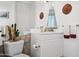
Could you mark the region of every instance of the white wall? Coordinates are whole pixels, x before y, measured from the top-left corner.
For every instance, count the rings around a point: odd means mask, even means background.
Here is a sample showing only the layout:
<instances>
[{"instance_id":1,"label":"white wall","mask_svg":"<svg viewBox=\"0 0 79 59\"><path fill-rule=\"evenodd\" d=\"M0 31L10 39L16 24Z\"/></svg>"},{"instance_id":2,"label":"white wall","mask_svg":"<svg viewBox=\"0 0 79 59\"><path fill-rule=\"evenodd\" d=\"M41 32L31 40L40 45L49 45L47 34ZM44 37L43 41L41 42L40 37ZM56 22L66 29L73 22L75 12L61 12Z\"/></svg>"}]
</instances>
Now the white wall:
<instances>
[{"instance_id":1,"label":"white wall","mask_svg":"<svg viewBox=\"0 0 79 59\"><path fill-rule=\"evenodd\" d=\"M0 18L0 24L1 26L10 25L13 23L15 23L15 2L14 1L12 2L8 1L10 2L6 1L8 2L4 1L6 2L1 2L0 0L0 13L1 11L5 11L9 12L9 19L7 18Z\"/></svg>"},{"instance_id":2,"label":"white wall","mask_svg":"<svg viewBox=\"0 0 79 59\"><path fill-rule=\"evenodd\" d=\"M54 0L52 3L53 8L54 6L56 16L57 24L60 28L62 25L70 25L68 24L73 25L79 24L79 9L78 5L79 7L79 2L75 1L77 2L73 1L74 2L64 1L61 2L57 1L55 2ZM36 20L36 26L41 26L42 25L46 26L47 18L48 11L49 7L47 4L48 3L42 2L37 2L36 7L36 17L35 22ZM70 14L66 15L62 13L62 10L63 6L67 3L68 3L72 5L72 10ZM44 19L42 20L39 19L39 14L42 10L43 11L45 15L44 14Z\"/></svg>"},{"instance_id":3,"label":"white wall","mask_svg":"<svg viewBox=\"0 0 79 59\"><path fill-rule=\"evenodd\" d=\"M5 1L0 1L0 12L5 12L3 11L9 12L9 18L0 18L0 31L2 28L3 27L7 25L10 25L14 23L15 23L15 2L13 1L14 2L7 1L3 2ZM2 37L1 36L1 31L0 33L0 45L2 45L2 41L6 39Z\"/></svg>"},{"instance_id":4,"label":"white wall","mask_svg":"<svg viewBox=\"0 0 79 59\"><path fill-rule=\"evenodd\" d=\"M24 30L29 31L29 29L33 28L34 26L38 27L43 25L44 26L48 25L47 24L47 19L48 15L49 7L48 3L44 2L39 2L41 1L37 2L36 2L35 6L32 1L31 3L26 2L28 3L22 2L17 2L16 5L14 1L12 2L0 2L0 11L9 11L10 13L10 17L11 18L7 19L0 18L0 25L4 25L3 26L7 24L10 24L15 23L15 19L16 21L16 22L18 26L18 27L20 30L21 31L26 31ZM52 5L54 6L56 16L57 24L57 26L58 24L60 28L63 24L64 25L68 24L66 25L71 24L72 25L79 24L79 20L78 20L79 18L78 14L79 16L79 6L78 8L79 2L68 2L70 1L66 2L67 1L63 2L53 1ZM70 3L72 6L72 10L70 14L66 15L65 16L62 12L62 9L63 5L67 4L65 3ZM39 19L39 16L40 12L44 12L44 19L42 20ZM36 9L36 13L35 11Z\"/></svg>"},{"instance_id":5,"label":"white wall","mask_svg":"<svg viewBox=\"0 0 79 59\"><path fill-rule=\"evenodd\" d=\"M36 2L35 7L36 10L35 15L35 22L36 20L35 24L36 22L35 27L46 26L47 24L47 19L49 8L49 7L46 3L42 2ZM39 17L41 11L42 12L44 13L44 17L41 21Z\"/></svg>"},{"instance_id":6,"label":"white wall","mask_svg":"<svg viewBox=\"0 0 79 59\"><path fill-rule=\"evenodd\" d=\"M35 18L35 14L34 11L35 13L35 8L31 3L30 5L27 1L27 3L21 2L17 2L16 5L16 19L17 27L19 28L20 32L24 31L28 31L35 26L35 19L34 16Z\"/></svg>"},{"instance_id":7,"label":"white wall","mask_svg":"<svg viewBox=\"0 0 79 59\"><path fill-rule=\"evenodd\" d=\"M68 25L66 24L74 25L79 24L79 6L78 8L79 2L75 1L77 2L73 1L75 2L54 2L54 4L53 4L55 9L57 21L60 22L58 21L63 20L61 21L63 25ZM68 3L72 5L72 10L70 14L66 15L62 13L62 7L67 3Z\"/></svg>"}]
</instances>

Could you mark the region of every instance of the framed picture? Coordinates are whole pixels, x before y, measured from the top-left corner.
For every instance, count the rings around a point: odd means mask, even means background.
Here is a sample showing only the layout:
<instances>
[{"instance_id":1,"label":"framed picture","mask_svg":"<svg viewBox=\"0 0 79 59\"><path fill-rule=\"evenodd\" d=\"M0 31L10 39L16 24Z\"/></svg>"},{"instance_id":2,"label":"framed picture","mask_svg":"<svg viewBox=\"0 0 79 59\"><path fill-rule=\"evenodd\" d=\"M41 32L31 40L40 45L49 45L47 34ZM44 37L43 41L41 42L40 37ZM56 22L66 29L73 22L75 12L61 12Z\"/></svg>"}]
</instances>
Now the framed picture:
<instances>
[{"instance_id":1,"label":"framed picture","mask_svg":"<svg viewBox=\"0 0 79 59\"><path fill-rule=\"evenodd\" d=\"M2 11L1 13L0 11L0 18L9 18L9 12Z\"/></svg>"}]
</instances>

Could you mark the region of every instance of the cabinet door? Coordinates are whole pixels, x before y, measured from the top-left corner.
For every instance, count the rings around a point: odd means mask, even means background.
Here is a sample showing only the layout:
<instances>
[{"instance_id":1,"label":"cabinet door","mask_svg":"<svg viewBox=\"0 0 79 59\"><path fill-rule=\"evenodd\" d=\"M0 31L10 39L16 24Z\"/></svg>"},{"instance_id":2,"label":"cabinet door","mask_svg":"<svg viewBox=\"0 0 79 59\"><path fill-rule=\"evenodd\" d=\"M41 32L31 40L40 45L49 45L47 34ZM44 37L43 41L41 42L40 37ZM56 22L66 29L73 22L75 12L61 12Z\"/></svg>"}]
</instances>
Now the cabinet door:
<instances>
[{"instance_id":1,"label":"cabinet door","mask_svg":"<svg viewBox=\"0 0 79 59\"><path fill-rule=\"evenodd\" d=\"M41 57L53 57L62 56L62 43L61 39L56 39L52 40L48 40L41 42L40 48L41 50L40 49L41 55Z\"/></svg>"},{"instance_id":2,"label":"cabinet door","mask_svg":"<svg viewBox=\"0 0 79 59\"><path fill-rule=\"evenodd\" d=\"M64 55L63 50L64 42L63 37L62 39L58 39L57 42L58 43L57 48L57 56L64 56L63 53Z\"/></svg>"}]
</instances>

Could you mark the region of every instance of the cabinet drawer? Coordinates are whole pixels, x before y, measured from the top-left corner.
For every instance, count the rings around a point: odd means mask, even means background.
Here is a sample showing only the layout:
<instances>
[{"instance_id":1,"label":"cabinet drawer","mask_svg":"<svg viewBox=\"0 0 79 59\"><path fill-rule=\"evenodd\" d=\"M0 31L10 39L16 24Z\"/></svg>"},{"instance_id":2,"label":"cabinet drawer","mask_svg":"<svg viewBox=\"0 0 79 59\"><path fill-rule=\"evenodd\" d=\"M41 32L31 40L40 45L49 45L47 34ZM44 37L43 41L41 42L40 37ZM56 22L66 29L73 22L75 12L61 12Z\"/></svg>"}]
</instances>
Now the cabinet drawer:
<instances>
[{"instance_id":1,"label":"cabinet drawer","mask_svg":"<svg viewBox=\"0 0 79 59\"><path fill-rule=\"evenodd\" d=\"M44 35L46 34L42 35L40 35L40 39L62 39L63 38L63 34L52 34L46 35L48 34Z\"/></svg>"}]
</instances>

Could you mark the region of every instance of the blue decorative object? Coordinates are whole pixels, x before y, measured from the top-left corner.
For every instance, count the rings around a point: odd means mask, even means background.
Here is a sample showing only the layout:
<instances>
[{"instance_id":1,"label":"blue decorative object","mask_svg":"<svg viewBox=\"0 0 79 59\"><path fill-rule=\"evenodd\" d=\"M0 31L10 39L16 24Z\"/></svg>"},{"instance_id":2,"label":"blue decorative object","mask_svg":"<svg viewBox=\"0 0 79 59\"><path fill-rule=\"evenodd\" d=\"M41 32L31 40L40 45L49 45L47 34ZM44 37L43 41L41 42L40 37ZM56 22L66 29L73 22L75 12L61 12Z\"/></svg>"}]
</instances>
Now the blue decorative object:
<instances>
[{"instance_id":1,"label":"blue decorative object","mask_svg":"<svg viewBox=\"0 0 79 59\"><path fill-rule=\"evenodd\" d=\"M55 13L53 8L49 9L49 12L47 24L48 27L56 28L57 26L56 27L57 23L56 25Z\"/></svg>"},{"instance_id":2,"label":"blue decorative object","mask_svg":"<svg viewBox=\"0 0 79 59\"><path fill-rule=\"evenodd\" d=\"M48 25L47 23L48 27L50 27L54 28L54 16L48 16Z\"/></svg>"}]
</instances>

